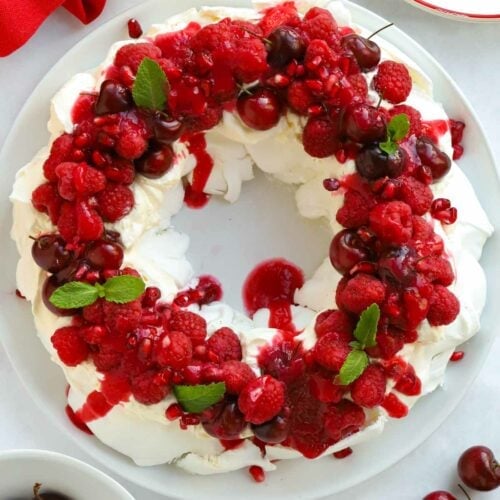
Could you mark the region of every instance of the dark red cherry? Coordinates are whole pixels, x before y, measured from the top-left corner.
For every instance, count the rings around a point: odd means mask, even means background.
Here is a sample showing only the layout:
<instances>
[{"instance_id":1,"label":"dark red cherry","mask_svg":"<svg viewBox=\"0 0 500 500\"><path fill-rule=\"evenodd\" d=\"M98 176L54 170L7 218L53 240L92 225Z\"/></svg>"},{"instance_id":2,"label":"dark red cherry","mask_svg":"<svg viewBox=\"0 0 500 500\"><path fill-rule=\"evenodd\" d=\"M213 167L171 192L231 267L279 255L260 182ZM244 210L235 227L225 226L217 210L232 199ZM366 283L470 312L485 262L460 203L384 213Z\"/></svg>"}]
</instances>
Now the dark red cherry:
<instances>
[{"instance_id":1,"label":"dark red cherry","mask_svg":"<svg viewBox=\"0 0 500 500\"><path fill-rule=\"evenodd\" d=\"M416 278L416 273L414 267L416 259L416 252L412 247L406 246L402 246L397 248L391 249L386 251L380 256L378 264L378 272L381 278L385 280L402 284L406 286L413 284Z\"/></svg>"},{"instance_id":2,"label":"dark red cherry","mask_svg":"<svg viewBox=\"0 0 500 500\"><path fill-rule=\"evenodd\" d=\"M102 270L105 269L118 269L121 267L123 260L123 248L117 243L104 240L98 240L89 244L85 252L85 258L94 269Z\"/></svg>"},{"instance_id":3,"label":"dark red cherry","mask_svg":"<svg viewBox=\"0 0 500 500\"><path fill-rule=\"evenodd\" d=\"M386 121L384 115L376 108L367 104L360 104L348 108L344 116L344 132L349 138L355 142L364 143L374 142L384 139L386 135Z\"/></svg>"},{"instance_id":4,"label":"dark red cherry","mask_svg":"<svg viewBox=\"0 0 500 500\"><path fill-rule=\"evenodd\" d=\"M287 418L278 415L269 421L259 425L252 425L252 430L257 438L266 443L277 444L283 442L287 438L289 429L289 421Z\"/></svg>"},{"instance_id":5,"label":"dark red cherry","mask_svg":"<svg viewBox=\"0 0 500 500\"><path fill-rule=\"evenodd\" d=\"M345 50L353 55L362 71L367 72L372 70L380 63L381 53L379 46L375 42L356 34L350 34L343 37L341 41L342 45Z\"/></svg>"},{"instance_id":6,"label":"dark red cherry","mask_svg":"<svg viewBox=\"0 0 500 500\"><path fill-rule=\"evenodd\" d=\"M226 440L239 439L241 433L246 426L245 418L238 408L236 401L228 400L230 401L223 401L208 410L212 412L207 412L208 418L206 421L202 414L202 424L206 432L212 436L217 438Z\"/></svg>"},{"instance_id":7,"label":"dark red cherry","mask_svg":"<svg viewBox=\"0 0 500 500\"><path fill-rule=\"evenodd\" d=\"M267 59L269 64L275 68L282 68L293 60L301 60L304 56L306 47L303 39L298 31L291 27L287 26L280 26L271 33L268 38L268 55Z\"/></svg>"},{"instance_id":8,"label":"dark red cherry","mask_svg":"<svg viewBox=\"0 0 500 500\"><path fill-rule=\"evenodd\" d=\"M184 128L183 124L179 121L174 119L168 119L163 113L159 113L155 115L153 122L153 129L155 138L157 142L164 144L169 144L175 141L182 135Z\"/></svg>"},{"instance_id":9,"label":"dark red cherry","mask_svg":"<svg viewBox=\"0 0 500 500\"><path fill-rule=\"evenodd\" d=\"M484 446L475 446L465 450L459 459L457 467L458 473L463 482L469 487L481 491L489 491L495 489L500 486L500 465L496 460L491 449Z\"/></svg>"},{"instance_id":10,"label":"dark red cherry","mask_svg":"<svg viewBox=\"0 0 500 500\"><path fill-rule=\"evenodd\" d=\"M431 171L434 180L438 180L448 173L451 167L451 161L448 155L439 149L435 143L430 138L422 137L416 140L416 151L423 165L428 167Z\"/></svg>"},{"instance_id":11,"label":"dark red cherry","mask_svg":"<svg viewBox=\"0 0 500 500\"><path fill-rule=\"evenodd\" d=\"M330 260L335 269L342 274L346 273L356 264L362 261L370 260L370 252L356 232L356 231L345 229L336 234L331 243L329 252Z\"/></svg>"},{"instance_id":12,"label":"dark red cherry","mask_svg":"<svg viewBox=\"0 0 500 500\"><path fill-rule=\"evenodd\" d=\"M275 126L279 121L281 114L281 105L275 93L268 89L261 88L250 94L242 94L237 101L237 110L243 122L249 127L258 130L266 130Z\"/></svg>"},{"instance_id":13,"label":"dark red cherry","mask_svg":"<svg viewBox=\"0 0 500 500\"><path fill-rule=\"evenodd\" d=\"M96 102L94 111L96 115L101 115L117 113L131 109L133 105L133 100L130 90L125 85L113 80L105 80L101 85L99 95Z\"/></svg>"},{"instance_id":14,"label":"dark red cherry","mask_svg":"<svg viewBox=\"0 0 500 500\"><path fill-rule=\"evenodd\" d=\"M46 235L43 235L34 240L32 247L32 256L37 265L46 271L53 273L57 273L68 265L72 257L72 253L66 250L64 241L60 236L53 234Z\"/></svg>"},{"instance_id":15,"label":"dark red cherry","mask_svg":"<svg viewBox=\"0 0 500 500\"><path fill-rule=\"evenodd\" d=\"M50 311L59 316L70 316L75 313L75 309L62 309L58 308L51 303L49 299L56 289L60 287L61 283L57 279L55 275L47 277L44 283L42 291L42 299L45 305Z\"/></svg>"},{"instance_id":16,"label":"dark red cherry","mask_svg":"<svg viewBox=\"0 0 500 500\"><path fill-rule=\"evenodd\" d=\"M358 172L361 176L369 180L375 180L383 176L394 177L399 176L402 172L407 158L407 154L403 149L399 147L396 152L390 155L380 149L379 144L371 144L362 148L358 154L355 161L355 165Z\"/></svg>"},{"instance_id":17,"label":"dark red cherry","mask_svg":"<svg viewBox=\"0 0 500 500\"><path fill-rule=\"evenodd\" d=\"M424 500L457 500L455 496L450 493L446 491L441 490L439 491L435 491L428 494L422 499Z\"/></svg>"},{"instance_id":18,"label":"dark red cherry","mask_svg":"<svg viewBox=\"0 0 500 500\"><path fill-rule=\"evenodd\" d=\"M167 144L159 145L147 151L140 159L136 161L136 170L146 177L151 178L158 178L165 174L172 166L174 159L174 153L172 147Z\"/></svg>"}]
</instances>

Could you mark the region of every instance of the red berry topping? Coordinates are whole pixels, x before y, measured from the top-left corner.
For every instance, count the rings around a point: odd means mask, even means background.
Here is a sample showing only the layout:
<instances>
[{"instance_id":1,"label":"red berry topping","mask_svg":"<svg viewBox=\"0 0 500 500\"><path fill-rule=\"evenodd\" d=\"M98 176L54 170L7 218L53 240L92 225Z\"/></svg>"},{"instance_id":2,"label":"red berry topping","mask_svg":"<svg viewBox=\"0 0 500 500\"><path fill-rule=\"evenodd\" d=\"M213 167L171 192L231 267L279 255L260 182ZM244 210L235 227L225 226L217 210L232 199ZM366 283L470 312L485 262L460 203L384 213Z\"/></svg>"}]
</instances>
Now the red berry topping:
<instances>
[{"instance_id":1,"label":"red berry topping","mask_svg":"<svg viewBox=\"0 0 500 500\"><path fill-rule=\"evenodd\" d=\"M70 242L76 237L77 231L77 225L76 214L74 205L66 202L61 205L59 217L57 221L57 227L59 232L63 238L66 242Z\"/></svg>"},{"instance_id":2,"label":"red berry topping","mask_svg":"<svg viewBox=\"0 0 500 500\"><path fill-rule=\"evenodd\" d=\"M312 7L306 14L300 28L306 39L310 41L315 40L324 40L331 46L339 46L339 38L337 24L331 13L325 9L317 7Z\"/></svg>"},{"instance_id":3,"label":"red berry topping","mask_svg":"<svg viewBox=\"0 0 500 500\"><path fill-rule=\"evenodd\" d=\"M69 134L63 134L55 140L52 144L49 156L44 163L43 168L44 174L47 179L51 181L56 181L57 179L55 172L56 167L61 163L72 160L73 144L73 136Z\"/></svg>"},{"instance_id":4,"label":"red berry topping","mask_svg":"<svg viewBox=\"0 0 500 500\"><path fill-rule=\"evenodd\" d=\"M266 9L262 18L258 25L262 31L263 36L267 36L277 28L284 25L289 26L296 26L300 23L300 19L294 1L286 1L288 2L281 3L273 7Z\"/></svg>"},{"instance_id":5,"label":"red berry topping","mask_svg":"<svg viewBox=\"0 0 500 500\"><path fill-rule=\"evenodd\" d=\"M383 369L378 365L373 364L368 366L357 380L355 380L351 388L351 394L353 401L357 404L368 408L372 408L381 404L384 398L387 380Z\"/></svg>"},{"instance_id":6,"label":"red berry topping","mask_svg":"<svg viewBox=\"0 0 500 500\"><path fill-rule=\"evenodd\" d=\"M233 330L227 327L222 327L211 335L206 344L208 357L211 361L215 361L220 363L231 360L242 360L242 353L241 344L239 338Z\"/></svg>"},{"instance_id":7,"label":"red berry topping","mask_svg":"<svg viewBox=\"0 0 500 500\"><path fill-rule=\"evenodd\" d=\"M75 209L75 216L78 238L83 241L92 241L100 238L104 231L104 227L102 219L98 213L92 208L88 202L82 201L77 203Z\"/></svg>"},{"instance_id":8,"label":"red berry topping","mask_svg":"<svg viewBox=\"0 0 500 500\"><path fill-rule=\"evenodd\" d=\"M150 370L131 378L131 389L133 397L140 403L146 405L150 405L158 403L164 399L170 393L170 387L166 384L159 383L156 371Z\"/></svg>"},{"instance_id":9,"label":"red berry topping","mask_svg":"<svg viewBox=\"0 0 500 500\"><path fill-rule=\"evenodd\" d=\"M318 158L324 158L333 155L336 151L340 149L341 145L338 128L337 124L331 120L324 118L310 118L304 127L302 139L305 151L311 156Z\"/></svg>"},{"instance_id":10,"label":"red berry topping","mask_svg":"<svg viewBox=\"0 0 500 500\"><path fill-rule=\"evenodd\" d=\"M334 332L341 335L341 338L346 340L348 343L351 339L352 334L355 325L353 319L348 314L343 311L335 310L327 310L319 314L316 319L315 326L315 332L319 339L320 338L328 333Z\"/></svg>"},{"instance_id":11,"label":"red berry topping","mask_svg":"<svg viewBox=\"0 0 500 500\"><path fill-rule=\"evenodd\" d=\"M241 393L245 386L256 378L255 374L248 364L234 360L224 361L222 365L223 379L226 385L226 392L229 394L237 395Z\"/></svg>"},{"instance_id":12,"label":"red berry topping","mask_svg":"<svg viewBox=\"0 0 500 500\"><path fill-rule=\"evenodd\" d=\"M303 115L307 115L309 108L315 103L315 99L311 91L304 81L300 80L294 80L290 85L287 90L287 99L288 103L292 110L299 114Z\"/></svg>"},{"instance_id":13,"label":"red berry topping","mask_svg":"<svg viewBox=\"0 0 500 500\"><path fill-rule=\"evenodd\" d=\"M337 372L339 371L348 355L351 351L351 349L347 343L339 339L338 333L327 333L318 340L314 348L314 354L316 362L325 368Z\"/></svg>"},{"instance_id":14,"label":"red berry topping","mask_svg":"<svg viewBox=\"0 0 500 500\"><path fill-rule=\"evenodd\" d=\"M357 191L351 190L347 190L344 197L344 202L342 206L338 211L336 215L337 221L343 226L347 228L357 228L368 223L369 219L370 211L375 205L375 201L373 197Z\"/></svg>"},{"instance_id":15,"label":"red berry topping","mask_svg":"<svg viewBox=\"0 0 500 500\"><path fill-rule=\"evenodd\" d=\"M172 311L170 319L168 321L168 329L171 331L180 331L190 338L194 346L204 342L207 332L206 328L207 328L206 322L204 318L190 311L179 310L177 311Z\"/></svg>"},{"instance_id":16,"label":"red berry topping","mask_svg":"<svg viewBox=\"0 0 500 500\"><path fill-rule=\"evenodd\" d=\"M318 373L313 373L309 379L309 389L313 397L319 401L325 403L338 403L342 398L346 391L345 387L334 384L331 374L324 376Z\"/></svg>"},{"instance_id":17,"label":"red berry topping","mask_svg":"<svg viewBox=\"0 0 500 500\"><path fill-rule=\"evenodd\" d=\"M339 56L328 44L324 39L314 39L307 47L304 60L304 64L309 71L314 75L321 71L320 67L324 67L327 71L332 71L336 69L340 60ZM313 91L320 93L324 90L322 81L318 80L309 80L309 82L316 81L316 86L311 85Z\"/></svg>"},{"instance_id":18,"label":"red berry topping","mask_svg":"<svg viewBox=\"0 0 500 500\"><path fill-rule=\"evenodd\" d=\"M374 276L362 273L360 273L351 278L343 278L339 284L336 291L336 302L339 307L349 312L359 314L372 304L375 303L380 305L384 300L386 292L384 284Z\"/></svg>"},{"instance_id":19,"label":"red berry topping","mask_svg":"<svg viewBox=\"0 0 500 500\"><path fill-rule=\"evenodd\" d=\"M202 413L201 418L202 425L208 434L219 439L226 440L232 440L239 439L242 432L245 428L247 424L243 415L238 407L237 402L232 399L224 400L209 408Z\"/></svg>"},{"instance_id":20,"label":"red berry topping","mask_svg":"<svg viewBox=\"0 0 500 500\"><path fill-rule=\"evenodd\" d=\"M88 346L80 336L78 328L70 326L57 329L51 338L51 342L59 357L64 364L68 366L76 366L87 359L89 352Z\"/></svg>"},{"instance_id":21,"label":"red berry topping","mask_svg":"<svg viewBox=\"0 0 500 500\"><path fill-rule=\"evenodd\" d=\"M32 194L32 201L34 208L40 212L48 214L52 223L57 223L60 215L61 207L63 201L58 192L55 183L44 183L35 189Z\"/></svg>"},{"instance_id":22,"label":"red berry topping","mask_svg":"<svg viewBox=\"0 0 500 500\"><path fill-rule=\"evenodd\" d=\"M348 82L351 86L351 90L353 94L353 102L364 102L368 94L368 85L365 78L362 74L354 74L347 77Z\"/></svg>"},{"instance_id":23,"label":"red berry topping","mask_svg":"<svg viewBox=\"0 0 500 500\"><path fill-rule=\"evenodd\" d=\"M415 179L414 177L402 176L397 198L409 205L412 211L416 215L422 215L430 210L433 199L433 194L430 188L426 185Z\"/></svg>"},{"instance_id":24,"label":"red berry topping","mask_svg":"<svg viewBox=\"0 0 500 500\"><path fill-rule=\"evenodd\" d=\"M128 66L135 74L140 64L144 58L156 59L161 58L162 54L160 49L151 43L135 43L131 44L128 44L120 48L115 55L114 63L116 67Z\"/></svg>"},{"instance_id":25,"label":"red berry topping","mask_svg":"<svg viewBox=\"0 0 500 500\"><path fill-rule=\"evenodd\" d=\"M373 231L382 241L392 245L397 244L402 244L408 241L412 235L412 211L409 205L400 201L393 201L385 203L381 203L375 206L371 211L369 215L370 227Z\"/></svg>"},{"instance_id":26,"label":"red berry topping","mask_svg":"<svg viewBox=\"0 0 500 500\"><path fill-rule=\"evenodd\" d=\"M104 324L104 316L103 305L104 299L98 299L97 301L90 305L83 308L82 311L83 318L88 322L94 324Z\"/></svg>"},{"instance_id":27,"label":"red berry topping","mask_svg":"<svg viewBox=\"0 0 500 500\"><path fill-rule=\"evenodd\" d=\"M237 100L237 109L240 117L245 124L249 127L258 130L267 130L275 126L278 122L281 116L281 106L277 96L270 90L261 88L250 94L244 94Z\"/></svg>"},{"instance_id":28,"label":"red berry topping","mask_svg":"<svg viewBox=\"0 0 500 500\"><path fill-rule=\"evenodd\" d=\"M240 394L238 400L238 406L248 422L255 424L261 424L270 420L280 412L285 402L285 391L284 384L269 375L265 375L254 380L247 385Z\"/></svg>"},{"instance_id":29,"label":"red berry topping","mask_svg":"<svg viewBox=\"0 0 500 500\"><path fill-rule=\"evenodd\" d=\"M155 359L158 364L163 367L171 367L174 369L180 369L186 367L192 359L192 343L188 336L183 333L175 331L172 332L165 334L159 339L155 349Z\"/></svg>"},{"instance_id":30,"label":"red berry topping","mask_svg":"<svg viewBox=\"0 0 500 500\"><path fill-rule=\"evenodd\" d=\"M408 137L412 135L419 136L422 130L422 120L421 113L416 109L408 105L401 104L395 106L388 111L389 120L394 116L400 114L406 114L409 120L410 124L410 129L408 133Z\"/></svg>"},{"instance_id":31,"label":"red berry topping","mask_svg":"<svg viewBox=\"0 0 500 500\"><path fill-rule=\"evenodd\" d=\"M130 188L122 185L109 183L104 190L97 195L98 209L104 220L111 222L115 222L130 213L134 205L134 195Z\"/></svg>"},{"instance_id":32,"label":"red berry topping","mask_svg":"<svg viewBox=\"0 0 500 500\"><path fill-rule=\"evenodd\" d=\"M378 70L373 80L373 84L375 89L382 98L394 104L400 103L406 100L412 89L412 80L408 70L404 64L399 63L392 61L384 61L378 66Z\"/></svg>"},{"instance_id":33,"label":"red berry topping","mask_svg":"<svg viewBox=\"0 0 500 500\"><path fill-rule=\"evenodd\" d=\"M455 278L450 262L446 259L440 257L428 256L421 259L416 263L415 268L418 272L424 275L428 281L437 284L442 285L446 287L452 284Z\"/></svg>"},{"instance_id":34,"label":"red berry topping","mask_svg":"<svg viewBox=\"0 0 500 500\"><path fill-rule=\"evenodd\" d=\"M429 323L434 326L446 325L452 323L458 315L460 311L460 304L456 296L445 287L441 285L435 285L434 290L430 299L430 307L427 316Z\"/></svg>"},{"instance_id":35,"label":"red berry topping","mask_svg":"<svg viewBox=\"0 0 500 500\"><path fill-rule=\"evenodd\" d=\"M366 418L363 409L353 402L345 399L340 402L340 403L328 405L325 415L324 422L325 430L332 440L335 442L356 432L364 425Z\"/></svg>"},{"instance_id":36,"label":"red berry topping","mask_svg":"<svg viewBox=\"0 0 500 500\"><path fill-rule=\"evenodd\" d=\"M140 321L142 314L142 310L140 300L137 300L123 304L119 304L106 301L103 304L103 309L105 325L110 329L112 333L121 334L129 333L139 326Z\"/></svg>"},{"instance_id":37,"label":"red berry topping","mask_svg":"<svg viewBox=\"0 0 500 500\"><path fill-rule=\"evenodd\" d=\"M289 419L279 415L271 420L260 425L252 425L252 430L257 438L264 443L275 444L283 442L288 435L289 429Z\"/></svg>"}]
</instances>

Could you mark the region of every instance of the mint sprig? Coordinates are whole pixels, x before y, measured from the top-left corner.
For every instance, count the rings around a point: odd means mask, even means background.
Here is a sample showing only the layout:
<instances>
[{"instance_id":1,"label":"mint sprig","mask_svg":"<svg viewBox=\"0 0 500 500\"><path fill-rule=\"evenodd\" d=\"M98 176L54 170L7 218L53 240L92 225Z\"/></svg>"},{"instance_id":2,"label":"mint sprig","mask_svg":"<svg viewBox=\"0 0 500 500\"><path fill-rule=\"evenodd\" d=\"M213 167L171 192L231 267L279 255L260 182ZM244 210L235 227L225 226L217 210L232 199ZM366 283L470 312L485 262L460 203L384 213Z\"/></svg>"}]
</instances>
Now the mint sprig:
<instances>
[{"instance_id":1,"label":"mint sprig","mask_svg":"<svg viewBox=\"0 0 500 500\"><path fill-rule=\"evenodd\" d=\"M397 142L406 137L410 128L410 122L407 114L401 113L392 117L387 126L387 136L386 141L380 143L379 145L380 149L389 155L394 154L398 148Z\"/></svg>"},{"instance_id":2,"label":"mint sprig","mask_svg":"<svg viewBox=\"0 0 500 500\"><path fill-rule=\"evenodd\" d=\"M376 346L376 336L380 314L380 309L378 305L374 303L362 312L354 331L354 336L356 340L350 343L352 350L347 357L340 370L338 377L338 381L343 385L347 385L355 381L363 372L369 364L369 358L364 349Z\"/></svg>"},{"instance_id":3,"label":"mint sprig","mask_svg":"<svg viewBox=\"0 0 500 500\"><path fill-rule=\"evenodd\" d=\"M184 411L191 413L199 413L221 400L225 393L226 387L224 382L218 382L218 383L191 385L174 385L173 390L175 396Z\"/></svg>"},{"instance_id":4,"label":"mint sprig","mask_svg":"<svg viewBox=\"0 0 500 500\"><path fill-rule=\"evenodd\" d=\"M132 94L134 102L138 107L146 108L152 110L163 110L165 106L170 87L166 74L157 62L149 58L144 58L139 66L132 89Z\"/></svg>"},{"instance_id":5,"label":"mint sprig","mask_svg":"<svg viewBox=\"0 0 500 500\"><path fill-rule=\"evenodd\" d=\"M58 288L50 296L49 301L55 306L61 309L71 309L84 307L92 304L99 298L103 298L108 301L121 304L131 302L140 296L145 291L145 283L141 278L134 276L124 275L110 278L103 284L97 283L93 285L88 283L76 281L69 282Z\"/></svg>"}]
</instances>

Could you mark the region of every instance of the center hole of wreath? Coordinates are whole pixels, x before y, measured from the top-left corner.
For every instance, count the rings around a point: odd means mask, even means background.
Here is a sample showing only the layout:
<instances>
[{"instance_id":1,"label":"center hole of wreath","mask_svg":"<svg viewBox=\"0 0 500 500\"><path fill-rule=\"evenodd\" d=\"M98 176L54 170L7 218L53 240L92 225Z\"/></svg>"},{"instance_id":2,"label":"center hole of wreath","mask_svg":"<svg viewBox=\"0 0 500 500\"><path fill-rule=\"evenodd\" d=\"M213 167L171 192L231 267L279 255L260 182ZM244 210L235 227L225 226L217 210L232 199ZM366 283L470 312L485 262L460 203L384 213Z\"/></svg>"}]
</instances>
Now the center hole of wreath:
<instances>
[{"instance_id":1,"label":"center hole of wreath","mask_svg":"<svg viewBox=\"0 0 500 500\"><path fill-rule=\"evenodd\" d=\"M291 261L302 269L307 280L328 254L331 232L326 221L322 219L307 219L301 216L297 209L294 194L295 188L268 177L259 170L255 168L255 179L243 184L240 198L233 205L218 196L213 196L205 207L199 210L195 210L184 207L173 219L174 228L189 235L190 244L187 256L197 275L208 274L215 276L222 284L224 294L223 300L234 308L243 312L242 287L248 274L260 263L265 260L278 257Z\"/></svg>"}]
</instances>

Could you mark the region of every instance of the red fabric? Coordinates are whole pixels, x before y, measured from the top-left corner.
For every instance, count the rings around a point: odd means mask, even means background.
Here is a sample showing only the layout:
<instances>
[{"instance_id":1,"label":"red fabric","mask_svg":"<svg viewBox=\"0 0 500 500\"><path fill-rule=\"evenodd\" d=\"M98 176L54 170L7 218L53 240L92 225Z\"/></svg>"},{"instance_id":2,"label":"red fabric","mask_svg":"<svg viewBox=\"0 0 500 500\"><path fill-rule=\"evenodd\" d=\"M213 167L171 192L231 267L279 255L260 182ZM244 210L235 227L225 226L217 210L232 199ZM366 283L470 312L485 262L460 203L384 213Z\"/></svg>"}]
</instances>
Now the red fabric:
<instances>
[{"instance_id":1,"label":"red fabric","mask_svg":"<svg viewBox=\"0 0 500 500\"><path fill-rule=\"evenodd\" d=\"M107 0L0 0L0 57L7 56L25 43L30 38L49 15L57 8L62 5L71 13L79 19L82 23L87 24L100 15Z\"/></svg>"}]
</instances>

